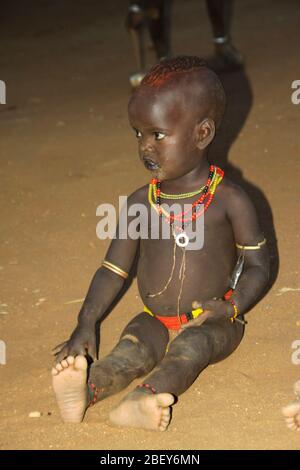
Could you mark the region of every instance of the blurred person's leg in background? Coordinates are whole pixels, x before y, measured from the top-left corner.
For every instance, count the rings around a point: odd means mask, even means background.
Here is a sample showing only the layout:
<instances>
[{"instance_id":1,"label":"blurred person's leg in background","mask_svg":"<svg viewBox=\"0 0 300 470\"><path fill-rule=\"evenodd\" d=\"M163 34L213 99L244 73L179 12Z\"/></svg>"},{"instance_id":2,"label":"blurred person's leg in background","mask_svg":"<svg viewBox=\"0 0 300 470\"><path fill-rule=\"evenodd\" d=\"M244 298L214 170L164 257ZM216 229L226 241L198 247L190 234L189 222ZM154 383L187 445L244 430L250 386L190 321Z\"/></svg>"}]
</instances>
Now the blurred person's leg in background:
<instances>
[{"instance_id":1,"label":"blurred person's leg in background","mask_svg":"<svg viewBox=\"0 0 300 470\"><path fill-rule=\"evenodd\" d=\"M211 65L217 72L220 71L237 69L243 66L243 58L241 54L233 45L231 39L231 23L233 7L233 0L206 0L206 5L212 28L214 45L215 45L215 56L211 61Z\"/></svg>"},{"instance_id":2,"label":"blurred person's leg in background","mask_svg":"<svg viewBox=\"0 0 300 470\"><path fill-rule=\"evenodd\" d=\"M126 26L131 36L135 55L137 72L130 76L130 82L133 87L138 86L146 72L146 61L145 34L146 28L148 28L155 52L158 61L171 57L171 10L173 0L131 0L129 6L126 21Z\"/></svg>"}]
</instances>

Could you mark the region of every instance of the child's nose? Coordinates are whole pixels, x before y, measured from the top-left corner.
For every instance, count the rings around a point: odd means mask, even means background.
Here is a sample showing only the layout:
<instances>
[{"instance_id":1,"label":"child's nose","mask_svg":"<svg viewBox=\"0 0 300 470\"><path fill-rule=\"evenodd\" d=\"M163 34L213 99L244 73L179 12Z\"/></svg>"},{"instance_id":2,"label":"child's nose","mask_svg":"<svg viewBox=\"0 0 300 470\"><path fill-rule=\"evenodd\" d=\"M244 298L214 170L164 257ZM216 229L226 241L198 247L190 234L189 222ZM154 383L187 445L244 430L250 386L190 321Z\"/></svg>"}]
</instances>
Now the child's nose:
<instances>
[{"instance_id":1,"label":"child's nose","mask_svg":"<svg viewBox=\"0 0 300 470\"><path fill-rule=\"evenodd\" d=\"M140 149L144 154L144 152L148 152L153 150L153 139L150 138L152 137L143 137L141 141L140 142Z\"/></svg>"}]
</instances>

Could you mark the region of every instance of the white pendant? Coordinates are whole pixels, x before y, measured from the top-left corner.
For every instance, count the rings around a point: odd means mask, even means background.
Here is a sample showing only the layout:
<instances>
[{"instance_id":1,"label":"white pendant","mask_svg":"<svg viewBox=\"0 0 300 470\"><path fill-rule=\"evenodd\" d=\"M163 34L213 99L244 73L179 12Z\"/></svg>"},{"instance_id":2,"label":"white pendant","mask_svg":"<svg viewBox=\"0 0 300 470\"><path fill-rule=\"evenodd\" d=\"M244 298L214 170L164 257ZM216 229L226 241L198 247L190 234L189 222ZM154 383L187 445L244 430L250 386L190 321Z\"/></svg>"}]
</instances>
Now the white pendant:
<instances>
[{"instance_id":1,"label":"white pendant","mask_svg":"<svg viewBox=\"0 0 300 470\"><path fill-rule=\"evenodd\" d=\"M178 247L185 248L187 246L189 242L189 238L185 232L181 232L175 236L175 241Z\"/></svg>"}]
</instances>

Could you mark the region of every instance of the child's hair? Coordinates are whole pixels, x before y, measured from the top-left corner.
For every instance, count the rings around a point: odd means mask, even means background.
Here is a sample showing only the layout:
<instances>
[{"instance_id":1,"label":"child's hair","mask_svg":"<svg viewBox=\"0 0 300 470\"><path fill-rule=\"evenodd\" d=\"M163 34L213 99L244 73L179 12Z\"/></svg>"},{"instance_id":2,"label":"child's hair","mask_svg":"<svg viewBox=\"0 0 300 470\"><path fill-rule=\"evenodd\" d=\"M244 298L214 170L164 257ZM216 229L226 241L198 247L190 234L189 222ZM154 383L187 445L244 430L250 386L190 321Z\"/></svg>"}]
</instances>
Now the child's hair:
<instances>
[{"instance_id":1,"label":"child's hair","mask_svg":"<svg viewBox=\"0 0 300 470\"><path fill-rule=\"evenodd\" d=\"M173 78L177 74L184 74L189 73L197 69L202 68L207 66L204 60L196 56L178 56L171 59L164 60L152 67L141 82L141 85L146 85L155 87L159 87L161 86Z\"/></svg>"},{"instance_id":2,"label":"child's hair","mask_svg":"<svg viewBox=\"0 0 300 470\"><path fill-rule=\"evenodd\" d=\"M224 90L221 82L216 73L207 66L204 60L196 56L176 56L178 57L164 60L152 67L142 80L140 88L160 88L169 83L176 82L176 83L183 82L188 79L191 73L199 71L199 84L202 84L210 98L211 103L217 128L220 123L224 112L226 99Z\"/></svg>"}]
</instances>

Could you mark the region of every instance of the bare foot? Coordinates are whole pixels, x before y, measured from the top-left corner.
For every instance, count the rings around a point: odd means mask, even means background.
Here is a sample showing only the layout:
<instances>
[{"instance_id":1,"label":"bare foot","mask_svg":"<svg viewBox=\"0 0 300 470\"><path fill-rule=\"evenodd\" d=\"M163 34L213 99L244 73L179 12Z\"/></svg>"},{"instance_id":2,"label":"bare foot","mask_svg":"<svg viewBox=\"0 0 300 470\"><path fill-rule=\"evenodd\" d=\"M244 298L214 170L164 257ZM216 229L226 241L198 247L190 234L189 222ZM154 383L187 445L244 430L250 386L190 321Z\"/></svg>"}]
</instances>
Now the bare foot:
<instances>
[{"instance_id":1,"label":"bare foot","mask_svg":"<svg viewBox=\"0 0 300 470\"><path fill-rule=\"evenodd\" d=\"M158 431L165 431L169 424L171 416L171 411L170 407L174 402L174 397L168 393L163 393L150 395L140 391L134 391L127 396L110 414L110 421L117 426L121 426L139 428Z\"/></svg>"},{"instance_id":2,"label":"bare foot","mask_svg":"<svg viewBox=\"0 0 300 470\"><path fill-rule=\"evenodd\" d=\"M290 404L283 408L282 407L282 412L285 418L285 420L287 425L290 429L300 431L300 381L297 381L294 386L294 391L295 393L298 398L298 400Z\"/></svg>"},{"instance_id":3,"label":"bare foot","mask_svg":"<svg viewBox=\"0 0 300 470\"><path fill-rule=\"evenodd\" d=\"M56 397L57 402L63 421L66 422L78 423L82 421L87 405L87 362L84 356L76 356L76 358L69 356L68 358L55 365L52 370L52 376L53 387Z\"/></svg>"}]
</instances>

